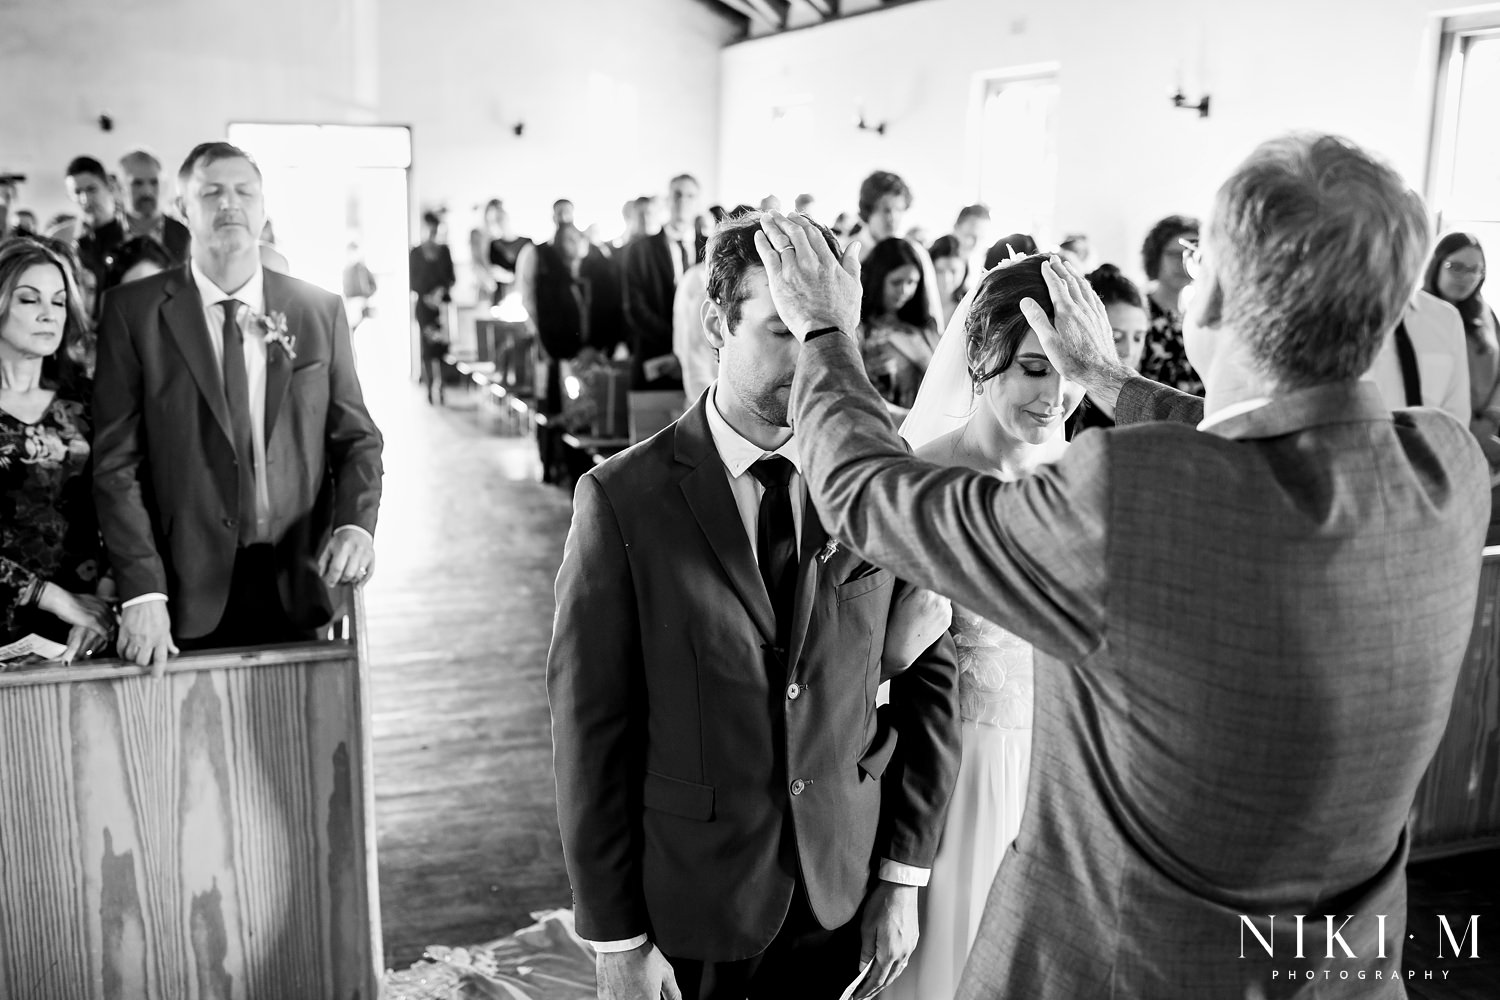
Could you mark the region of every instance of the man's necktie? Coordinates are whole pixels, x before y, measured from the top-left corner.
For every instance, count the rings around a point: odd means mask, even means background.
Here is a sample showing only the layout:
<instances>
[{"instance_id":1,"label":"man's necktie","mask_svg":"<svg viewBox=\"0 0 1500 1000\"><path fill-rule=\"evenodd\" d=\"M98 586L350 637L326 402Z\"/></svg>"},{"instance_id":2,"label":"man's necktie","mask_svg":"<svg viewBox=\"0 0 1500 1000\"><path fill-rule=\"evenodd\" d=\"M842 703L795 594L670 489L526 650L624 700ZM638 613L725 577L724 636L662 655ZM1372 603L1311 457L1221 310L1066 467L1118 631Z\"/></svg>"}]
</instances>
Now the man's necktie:
<instances>
[{"instance_id":1,"label":"man's necktie","mask_svg":"<svg viewBox=\"0 0 1500 1000\"><path fill-rule=\"evenodd\" d=\"M253 439L248 380L244 357L242 333L236 318L240 302L228 298L221 303L224 311L222 365L224 389L229 412L238 472L238 508L237 517L240 544L247 544L254 538L256 529L256 496Z\"/></svg>"},{"instance_id":2,"label":"man's necktie","mask_svg":"<svg viewBox=\"0 0 1500 1000\"><path fill-rule=\"evenodd\" d=\"M789 642L798 568L797 545L790 492L790 482L794 468L789 460L773 455L755 462L750 471L765 489L761 499L757 523L757 555L761 575L771 599L776 621L776 645L782 652L781 659L784 663Z\"/></svg>"}]
</instances>

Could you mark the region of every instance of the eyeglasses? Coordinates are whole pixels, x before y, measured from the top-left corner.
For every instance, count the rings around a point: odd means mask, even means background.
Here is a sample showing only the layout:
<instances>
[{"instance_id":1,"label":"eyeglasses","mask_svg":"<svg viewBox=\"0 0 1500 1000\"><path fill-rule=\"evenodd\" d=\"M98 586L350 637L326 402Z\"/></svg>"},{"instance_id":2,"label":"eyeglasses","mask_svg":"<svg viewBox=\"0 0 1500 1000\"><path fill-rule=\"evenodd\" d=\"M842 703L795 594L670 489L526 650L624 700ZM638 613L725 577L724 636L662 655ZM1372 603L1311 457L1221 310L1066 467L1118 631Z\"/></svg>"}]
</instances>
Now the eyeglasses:
<instances>
[{"instance_id":1,"label":"eyeglasses","mask_svg":"<svg viewBox=\"0 0 1500 1000\"><path fill-rule=\"evenodd\" d=\"M1198 241L1185 238L1180 238L1178 242L1182 249L1182 256L1184 268L1191 279L1196 282L1200 279L1203 267L1202 262L1202 253Z\"/></svg>"},{"instance_id":2,"label":"eyeglasses","mask_svg":"<svg viewBox=\"0 0 1500 1000\"><path fill-rule=\"evenodd\" d=\"M1467 264L1452 260L1445 260L1442 264L1442 268L1460 277L1471 277L1483 274L1484 270L1482 266Z\"/></svg>"}]
</instances>

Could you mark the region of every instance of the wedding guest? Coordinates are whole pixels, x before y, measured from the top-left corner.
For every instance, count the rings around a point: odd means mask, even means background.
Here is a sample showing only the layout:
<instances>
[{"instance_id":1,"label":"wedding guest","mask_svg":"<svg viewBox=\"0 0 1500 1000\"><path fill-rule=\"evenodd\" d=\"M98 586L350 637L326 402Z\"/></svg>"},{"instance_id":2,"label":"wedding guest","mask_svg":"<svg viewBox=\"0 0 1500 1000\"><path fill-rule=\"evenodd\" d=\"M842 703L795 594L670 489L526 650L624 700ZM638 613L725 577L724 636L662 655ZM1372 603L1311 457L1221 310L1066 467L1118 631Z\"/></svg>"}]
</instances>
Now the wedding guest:
<instances>
[{"instance_id":1,"label":"wedding guest","mask_svg":"<svg viewBox=\"0 0 1500 1000\"><path fill-rule=\"evenodd\" d=\"M442 364L449 348L449 334L445 327L444 315L456 277L450 250L443 240L443 220L436 212L428 211L423 214L423 240L409 254L409 285L415 298L414 313L420 340L421 383L426 391L428 402L442 404L444 400Z\"/></svg>"},{"instance_id":2,"label":"wedding guest","mask_svg":"<svg viewBox=\"0 0 1500 1000\"><path fill-rule=\"evenodd\" d=\"M121 657L160 671L173 651L312 640L333 618L332 586L367 581L375 563L373 537L381 489L381 438L363 403L341 297L264 268L257 249L265 214L260 170L247 153L226 142L209 142L191 150L177 176L191 239L189 265L114 288L105 295L95 396L95 501L122 599Z\"/></svg>"},{"instance_id":3,"label":"wedding guest","mask_svg":"<svg viewBox=\"0 0 1500 1000\"><path fill-rule=\"evenodd\" d=\"M485 206L482 228L475 229L471 235L471 254L484 296L493 305L498 304L515 286L517 261L523 248L532 242L529 238L516 235L513 231L509 214L499 199L492 199Z\"/></svg>"},{"instance_id":4,"label":"wedding guest","mask_svg":"<svg viewBox=\"0 0 1500 1000\"><path fill-rule=\"evenodd\" d=\"M840 212L835 220L832 229L839 238L842 243L847 243L851 234L859 224L857 216L848 212Z\"/></svg>"},{"instance_id":5,"label":"wedding guest","mask_svg":"<svg viewBox=\"0 0 1500 1000\"><path fill-rule=\"evenodd\" d=\"M554 230L565 227L574 226L575 210L573 202L567 199L558 199L552 205L552 218Z\"/></svg>"},{"instance_id":6,"label":"wedding guest","mask_svg":"<svg viewBox=\"0 0 1500 1000\"><path fill-rule=\"evenodd\" d=\"M965 294L984 272L985 240L991 219L991 213L986 205L978 203L963 207L957 216L952 234L957 241L960 254L968 265L968 279L963 290Z\"/></svg>"},{"instance_id":7,"label":"wedding guest","mask_svg":"<svg viewBox=\"0 0 1500 1000\"><path fill-rule=\"evenodd\" d=\"M1030 644L992 621L956 605L951 626L958 654L962 741L960 769L930 881L921 899L921 936L908 968L888 992L893 1000L952 1000L978 928L978 920L998 868L1020 826L1031 762L1033 666L1035 652ZM1003 482L1020 482L1061 457L1066 447L1065 424L1084 396L1083 386L1062 377L1048 360L1018 303L1029 297L1051 315L1052 306L1042 273L1043 257L1033 256L1002 263L983 278L959 322L949 327L901 433L918 456L937 465L987 471Z\"/></svg>"},{"instance_id":8,"label":"wedding guest","mask_svg":"<svg viewBox=\"0 0 1500 1000\"><path fill-rule=\"evenodd\" d=\"M681 368L673 352L672 310L675 290L683 275L703 258L704 246L693 225L700 191L698 182L692 175L682 174L670 180L670 220L660 231L638 238L626 251L622 274L625 320L633 367L633 387L642 390L682 389Z\"/></svg>"},{"instance_id":9,"label":"wedding guest","mask_svg":"<svg viewBox=\"0 0 1500 1000\"><path fill-rule=\"evenodd\" d=\"M378 290L376 278L366 262L359 242L351 240L346 246L346 259L341 278L342 293L352 334L364 320L373 314L371 300Z\"/></svg>"},{"instance_id":10,"label":"wedding guest","mask_svg":"<svg viewBox=\"0 0 1500 1000\"><path fill-rule=\"evenodd\" d=\"M966 292L970 267L967 257L962 253L958 239L952 235L946 235L935 241L929 251L943 312L940 318L944 330Z\"/></svg>"},{"instance_id":11,"label":"wedding guest","mask_svg":"<svg viewBox=\"0 0 1500 1000\"><path fill-rule=\"evenodd\" d=\"M1068 233L1059 245L1059 253L1064 259L1072 262L1080 271L1087 273L1095 269L1093 254L1088 236L1083 233Z\"/></svg>"},{"instance_id":12,"label":"wedding guest","mask_svg":"<svg viewBox=\"0 0 1500 1000\"><path fill-rule=\"evenodd\" d=\"M1486 275L1486 258L1478 238L1469 233L1455 232L1444 235L1437 243L1424 273L1423 289L1457 309L1466 338L1470 392L1471 429L1483 443L1500 432L1500 340L1500 322L1483 297L1482 290Z\"/></svg>"},{"instance_id":13,"label":"wedding guest","mask_svg":"<svg viewBox=\"0 0 1500 1000\"><path fill-rule=\"evenodd\" d=\"M1402 979L1358 980L1378 953L1383 968L1403 969L1409 818L1415 793L1445 731L1473 620L1490 499L1488 467L1470 432L1445 412L1420 407L1393 412L1363 375L1416 288L1429 245L1427 211L1395 170L1340 137L1300 132L1261 144L1217 191L1187 338L1196 367L1210 378L1205 399L1145 380L1119 362L1104 309L1081 276L1057 257L1044 268L1054 321L1031 299L1020 305L1055 368L1113 406L1122 428L1079 435L1059 461L1014 484L984 472L934 466L910 455L862 371L852 338L860 292L851 253L842 261L813 243L801 221L768 215L757 243L780 317L802 345L790 405L811 497L832 531L854 547L1036 646L1034 758L1021 828L991 889L957 998L1266 997L1315 981L1319 997L1394 1000L1405 995ZM1303 927L1288 914L1332 914L1327 946L1297 947Z\"/></svg>"},{"instance_id":14,"label":"wedding guest","mask_svg":"<svg viewBox=\"0 0 1500 1000\"><path fill-rule=\"evenodd\" d=\"M1087 274L1086 280L1105 308L1119 363L1131 370L1138 370L1149 326L1146 300L1139 288L1114 265L1105 264ZM1115 427L1113 411L1108 402L1085 396L1084 402L1076 410L1067 429L1067 437L1071 439L1089 427Z\"/></svg>"},{"instance_id":15,"label":"wedding guest","mask_svg":"<svg viewBox=\"0 0 1500 1000\"><path fill-rule=\"evenodd\" d=\"M859 332L862 356L869 376L887 402L904 409L912 405L938 339L937 319L930 312L922 265L915 245L904 239L890 239L880 242L865 259L861 276L862 292Z\"/></svg>"},{"instance_id":16,"label":"wedding guest","mask_svg":"<svg viewBox=\"0 0 1500 1000\"><path fill-rule=\"evenodd\" d=\"M87 322L66 248L45 238L11 237L0 241L0 616L0 646L34 634L66 645L63 661L103 651L115 628L109 601L113 594L91 492L91 385L69 350L83 335Z\"/></svg>"},{"instance_id":17,"label":"wedding guest","mask_svg":"<svg viewBox=\"0 0 1500 1000\"><path fill-rule=\"evenodd\" d=\"M156 157L143 148L126 153L118 162L127 196L124 217L127 238L142 237L153 239L161 245L173 263L179 264L187 262L190 236L186 226L162 212L160 183L161 165Z\"/></svg>"},{"instance_id":18,"label":"wedding guest","mask_svg":"<svg viewBox=\"0 0 1500 1000\"><path fill-rule=\"evenodd\" d=\"M1162 219L1147 234L1142 246L1142 262L1147 277L1151 282L1148 292L1151 325L1140 367L1142 376L1198 396L1203 392L1203 381L1187 356L1183 335L1183 317L1180 302L1183 290L1192 282L1184 261L1185 248L1182 242L1196 243L1199 233L1198 219L1174 214Z\"/></svg>"},{"instance_id":19,"label":"wedding guest","mask_svg":"<svg viewBox=\"0 0 1500 1000\"><path fill-rule=\"evenodd\" d=\"M113 254L101 289L101 293L117 286L162 272L177 265L165 247L156 239L149 237L134 237L122 244Z\"/></svg>"},{"instance_id":20,"label":"wedding guest","mask_svg":"<svg viewBox=\"0 0 1500 1000\"><path fill-rule=\"evenodd\" d=\"M755 247L757 215L723 222L711 242L705 329L721 357L721 377L675 424L581 477L556 589L557 610L547 672L563 851L574 892L576 931L596 949L601 1000L794 998L833 1000L858 980L854 995L868 999L897 975L916 936L916 887L925 883L957 765L956 682L951 639L940 629L900 662L910 665L891 680L889 706L875 705L890 621L907 587L827 536L801 488L799 448L785 411L799 348L777 313ZM836 247L832 233L819 228L814 237Z\"/></svg>"},{"instance_id":21,"label":"wedding guest","mask_svg":"<svg viewBox=\"0 0 1500 1000\"><path fill-rule=\"evenodd\" d=\"M20 209L13 214L13 227L10 235L37 235L37 218L35 213L28 209Z\"/></svg>"},{"instance_id":22,"label":"wedding guest","mask_svg":"<svg viewBox=\"0 0 1500 1000\"><path fill-rule=\"evenodd\" d=\"M858 203L858 223L844 238L843 244L859 241L861 261L867 259L879 243L892 238L900 238L906 214L912 204L912 192L902 177L887 171L875 171L864 179L859 190ZM924 246L913 244L923 278L923 288L927 298L927 313L931 316L942 316L942 307L931 261Z\"/></svg>"},{"instance_id":23,"label":"wedding guest","mask_svg":"<svg viewBox=\"0 0 1500 1000\"><path fill-rule=\"evenodd\" d=\"M78 204L81 214L81 226L76 236L75 249L81 264L91 272L96 287L102 285L110 255L126 238L126 230L121 218L109 175L101 163L92 157L78 156L67 165L65 181L69 196ZM89 316L97 316L97 311L91 308Z\"/></svg>"}]
</instances>

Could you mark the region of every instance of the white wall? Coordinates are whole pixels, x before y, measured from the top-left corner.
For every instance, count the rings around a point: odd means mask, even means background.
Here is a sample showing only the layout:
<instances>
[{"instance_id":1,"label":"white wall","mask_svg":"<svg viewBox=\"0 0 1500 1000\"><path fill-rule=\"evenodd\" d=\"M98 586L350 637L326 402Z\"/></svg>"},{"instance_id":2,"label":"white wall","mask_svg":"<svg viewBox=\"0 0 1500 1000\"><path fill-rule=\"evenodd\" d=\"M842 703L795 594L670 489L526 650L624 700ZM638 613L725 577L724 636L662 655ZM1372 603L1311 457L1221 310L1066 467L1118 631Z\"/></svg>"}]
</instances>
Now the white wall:
<instances>
[{"instance_id":1,"label":"white wall","mask_svg":"<svg viewBox=\"0 0 1500 1000\"><path fill-rule=\"evenodd\" d=\"M250 6L239 0L0 0L0 152L0 169L30 174L17 203L47 216L68 208L61 174L71 157L87 152L111 166L123 151L141 143L154 149L172 174L193 143L222 135L230 121L410 124L415 144L413 183L417 205L446 204L452 211L454 256L464 256L470 208L492 196L504 196L522 230L541 235L550 224L550 204L556 197L573 197L585 225L596 213L607 228L618 228L620 202L641 193L664 192L673 173L697 172L711 197L717 169L718 51L734 34L734 26L698 0L264 0ZM115 117L116 131L104 135L94 122L102 111ZM528 126L522 139L508 131L517 119Z\"/></svg>"},{"instance_id":2,"label":"white wall","mask_svg":"<svg viewBox=\"0 0 1500 1000\"><path fill-rule=\"evenodd\" d=\"M1056 62L1061 86L1056 231L1087 230L1098 255L1136 272L1141 238L1155 219L1174 212L1204 213L1227 172L1259 141L1288 129L1308 128L1342 133L1389 158L1421 190L1437 41L1435 13L1446 8L1436 0L1063 0L1046 4L1013 0L926 0L799 31L739 43L724 52L719 185L728 200L758 198L769 183L786 202L801 188L816 194L820 220L855 207L859 181L873 169L896 170L912 186L915 200L908 221L938 236L977 192L977 145L970 117L977 110L981 76L1016 67ZM771 108L804 103L812 127L795 149L777 148ZM1209 90L1213 111L1207 120L1169 105L1180 71L1190 100ZM870 120L889 122L885 137L854 129L851 118L861 104ZM998 236L1015 228L997 217L991 231Z\"/></svg>"}]
</instances>

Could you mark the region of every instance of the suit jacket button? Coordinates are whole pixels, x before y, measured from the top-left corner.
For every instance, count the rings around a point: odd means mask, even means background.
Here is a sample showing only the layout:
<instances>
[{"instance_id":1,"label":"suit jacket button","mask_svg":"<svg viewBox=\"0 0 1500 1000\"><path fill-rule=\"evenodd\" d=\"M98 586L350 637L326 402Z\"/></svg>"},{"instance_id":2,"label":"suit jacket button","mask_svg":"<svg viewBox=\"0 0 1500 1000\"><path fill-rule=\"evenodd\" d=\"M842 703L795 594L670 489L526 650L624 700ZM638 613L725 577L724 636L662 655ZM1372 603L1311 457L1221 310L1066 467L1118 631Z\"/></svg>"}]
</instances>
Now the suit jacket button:
<instances>
[{"instance_id":1,"label":"suit jacket button","mask_svg":"<svg viewBox=\"0 0 1500 1000\"><path fill-rule=\"evenodd\" d=\"M803 692L802 686L797 683L792 683L787 687L786 695L789 700L796 700Z\"/></svg>"},{"instance_id":2,"label":"suit jacket button","mask_svg":"<svg viewBox=\"0 0 1500 1000\"><path fill-rule=\"evenodd\" d=\"M796 779L791 783L790 790L792 795L796 796L801 794L806 789L806 782L802 779Z\"/></svg>"},{"instance_id":3,"label":"suit jacket button","mask_svg":"<svg viewBox=\"0 0 1500 1000\"><path fill-rule=\"evenodd\" d=\"M236 523L233 518L227 517L223 519L223 525L230 528L234 527Z\"/></svg>"}]
</instances>

